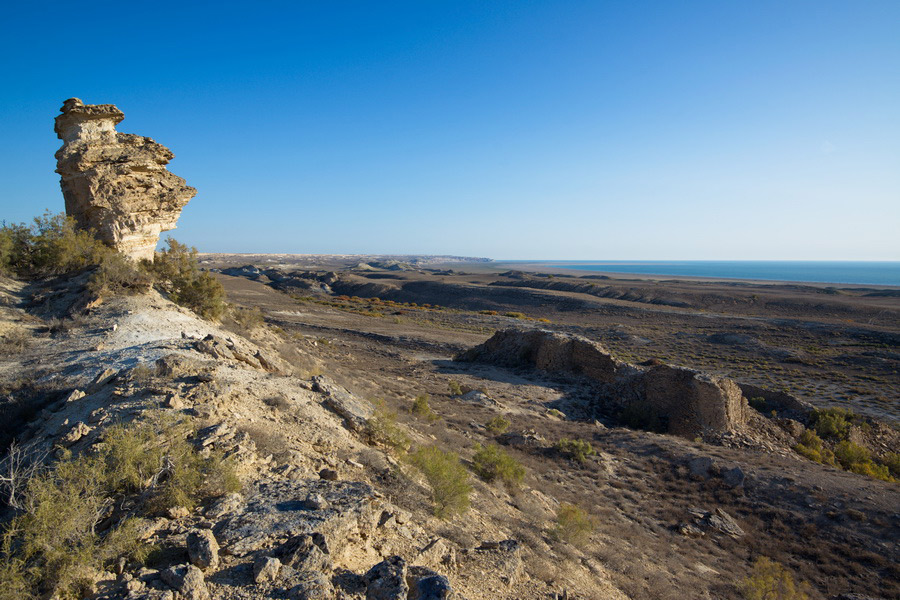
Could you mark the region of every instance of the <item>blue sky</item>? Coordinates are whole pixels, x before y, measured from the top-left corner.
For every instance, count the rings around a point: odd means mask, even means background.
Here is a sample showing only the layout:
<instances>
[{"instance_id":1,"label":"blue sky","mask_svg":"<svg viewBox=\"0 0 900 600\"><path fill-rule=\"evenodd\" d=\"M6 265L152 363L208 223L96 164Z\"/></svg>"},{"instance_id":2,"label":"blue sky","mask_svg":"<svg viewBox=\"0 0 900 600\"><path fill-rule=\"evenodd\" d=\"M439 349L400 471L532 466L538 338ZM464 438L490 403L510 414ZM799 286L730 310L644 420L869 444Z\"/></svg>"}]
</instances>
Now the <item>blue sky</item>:
<instances>
[{"instance_id":1,"label":"blue sky","mask_svg":"<svg viewBox=\"0 0 900 600\"><path fill-rule=\"evenodd\" d=\"M2 218L15 223L63 206L53 155L60 144L51 127L63 99L77 95L87 103L114 103L127 114L118 130L151 137L175 151L169 168L199 190L171 235L204 251L243 252L459 254L511 259L749 259L900 260L900 1L685 2L517 1L294 2L17 3L5 9L0 31L5 93L0 96L0 163L3 167Z\"/></svg>"}]
</instances>

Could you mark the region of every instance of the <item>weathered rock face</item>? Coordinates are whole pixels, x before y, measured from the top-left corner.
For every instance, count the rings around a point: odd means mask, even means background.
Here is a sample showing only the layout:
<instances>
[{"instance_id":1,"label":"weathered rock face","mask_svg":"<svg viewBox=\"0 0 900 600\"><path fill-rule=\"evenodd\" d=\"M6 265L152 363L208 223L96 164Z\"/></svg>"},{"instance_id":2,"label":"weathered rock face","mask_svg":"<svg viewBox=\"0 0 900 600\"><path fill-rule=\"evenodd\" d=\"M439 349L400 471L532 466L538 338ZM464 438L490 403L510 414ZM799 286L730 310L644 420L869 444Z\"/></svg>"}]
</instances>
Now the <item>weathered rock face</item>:
<instances>
[{"instance_id":1,"label":"weathered rock face","mask_svg":"<svg viewBox=\"0 0 900 600\"><path fill-rule=\"evenodd\" d=\"M152 260L161 232L173 229L184 206L198 192L181 178L167 171L165 165L175 156L170 150L147 137L116 132L115 126L124 119L124 115L115 105L85 105L77 97L65 101L55 122L55 131L64 144L56 154L67 214L73 217L80 228L94 231L97 238L135 260L144 259Z\"/></svg>"},{"instance_id":2,"label":"weathered rock face","mask_svg":"<svg viewBox=\"0 0 900 600\"><path fill-rule=\"evenodd\" d=\"M719 432L732 431L741 427L746 423L748 406L738 385L730 379L715 377L689 369L659 364L635 378L634 383L639 401L667 420L667 431L673 434L691 437L709 432Z\"/></svg>"},{"instance_id":3,"label":"weathered rock face","mask_svg":"<svg viewBox=\"0 0 900 600\"><path fill-rule=\"evenodd\" d=\"M582 337L543 330L522 331L514 328L498 332L484 343L471 349L460 356L459 360L488 362L509 367L532 367L546 371L583 375L608 384L614 381L627 364L612 357L602 345Z\"/></svg>"},{"instance_id":4,"label":"weathered rock face","mask_svg":"<svg viewBox=\"0 0 900 600\"><path fill-rule=\"evenodd\" d=\"M666 432L689 437L739 430L747 423L749 407L740 387L733 381L670 365L659 365L646 369L617 360L601 345L582 337L542 330L527 331L511 329L498 332L484 343L460 355L457 360L480 361L510 367L528 367L550 372L585 376L599 383L614 404L633 409L655 423L661 424Z\"/></svg>"}]
</instances>

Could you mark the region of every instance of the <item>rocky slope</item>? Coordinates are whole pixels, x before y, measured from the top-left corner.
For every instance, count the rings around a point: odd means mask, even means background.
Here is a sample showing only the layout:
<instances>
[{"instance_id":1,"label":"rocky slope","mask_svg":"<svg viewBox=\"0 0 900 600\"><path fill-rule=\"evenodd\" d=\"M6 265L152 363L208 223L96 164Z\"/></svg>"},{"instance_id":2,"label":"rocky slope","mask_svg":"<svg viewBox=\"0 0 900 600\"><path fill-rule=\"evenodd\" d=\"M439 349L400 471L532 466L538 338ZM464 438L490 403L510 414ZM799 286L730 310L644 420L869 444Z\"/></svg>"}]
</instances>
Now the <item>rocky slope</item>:
<instances>
[{"instance_id":1,"label":"rocky slope","mask_svg":"<svg viewBox=\"0 0 900 600\"><path fill-rule=\"evenodd\" d=\"M95 574L94 597L143 599L184 598L419 598L538 598L554 593L553 587L522 572L523 556L531 552L484 516L499 499L469 514L482 538L469 547L439 535L443 524L424 511L416 515L393 504L384 490L384 480L404 479L409 492L424 495L424 483L387 453L366 444L362 432L373 407L326 377L302 378L275 351L262 348L272 342L272 332L258 332L254 342L200 319L156 294L112 299L71 320L65 315L80 294L78 280L41 288L36 305L35 289L4 279L2 320L8 330L26 331L29 340L22 352L2 356L0 375L12 401L23 377L41 391L39 412L16 436L17 442L36 454L62 447L76 454L92 451L112 424L135 422L151 412L187 416L198 424L192 443L201 448L218 451L238 462L243 491L192 511L178 510L146 522L144 540L164 550L165 558L149 567L133 564ZM623 598L600 569L585 580L603 597ZM47 324L62 317L68 325L49 332ZM552 512L554 500L539 494L535 497ZM419 444L429 441L412 433Z\"/></svg>"}]
</instances>

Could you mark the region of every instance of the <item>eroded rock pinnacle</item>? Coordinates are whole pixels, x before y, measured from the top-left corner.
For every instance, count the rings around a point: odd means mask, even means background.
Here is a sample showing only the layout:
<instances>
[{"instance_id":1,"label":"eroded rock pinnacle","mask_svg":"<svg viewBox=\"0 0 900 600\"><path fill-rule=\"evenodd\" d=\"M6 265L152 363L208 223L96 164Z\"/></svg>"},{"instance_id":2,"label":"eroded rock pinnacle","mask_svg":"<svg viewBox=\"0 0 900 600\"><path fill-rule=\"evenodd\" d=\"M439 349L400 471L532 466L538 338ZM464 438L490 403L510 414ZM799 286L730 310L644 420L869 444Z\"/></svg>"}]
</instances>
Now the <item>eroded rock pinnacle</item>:
<instances>
[{"instance_id":1,"label":"eroded rock pinnacle","mask_svg":"<svg viewBox=\"0 0 900 600\"><path fill-rule=\"evenodd\" d=\"M55 118L55 131L64 144L56 154L67 214L73 217L80 228L94 231L97 238L135 260L152 259L161 232L174 229L183 207L198 192L181 178L167 171L165 165L175 156L170 150L148 137L117 132L115 126L124 119L124 113L112 104L86 105L78 98L70 98L63 103L61 114Z\"/></svg>"}]
</instances>

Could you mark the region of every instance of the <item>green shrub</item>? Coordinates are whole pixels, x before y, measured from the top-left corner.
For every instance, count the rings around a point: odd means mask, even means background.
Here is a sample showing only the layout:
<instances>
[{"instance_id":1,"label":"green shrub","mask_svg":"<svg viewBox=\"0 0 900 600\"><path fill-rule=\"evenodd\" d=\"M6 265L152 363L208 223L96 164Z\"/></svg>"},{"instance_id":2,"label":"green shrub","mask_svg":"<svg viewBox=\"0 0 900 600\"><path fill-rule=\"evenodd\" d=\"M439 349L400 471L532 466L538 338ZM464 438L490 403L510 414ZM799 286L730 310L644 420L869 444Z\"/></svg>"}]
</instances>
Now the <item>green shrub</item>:
<instances>
[{"instance_id":1,"label":"green shrub","mask_svg":"<svg viewBox=\"0 0 900 600\"><path fill-rule=\"evenodd\" d=\"M459 396L463 394L462 385L461 387L460 383L454 380L448 381L448 387L450 395Z\"/></svg>"},{"instance_id":2,"label":"green shrub","mask_svg":"<svg viewBox=\"0 0 900 600\"><path fill-rule=\"evenodd\" d=\"M562 454L574 460L580 464L584 464L589 456L597 454L588 441L577 439L562 438L557 443L555 447Z\"/></svg>"},{"instance_id":3,"label":"green shrub","mask_svg":"<svg viewBox=\"0 0 900 600\"><path fill-rule=\"evenodd\" d=\"M365 434L369 442L389 448L402 456L410 447L410 439L401 426L397 423L397 412L389 409L383 399L374 401L375 409L373 416L369 418L366 425Z\"/></svg>"},{"instance_id":4,"label":"green shrub","mask_svg":"<svg viewBox=\"0 0 900 600\"><path fill-rule=\"evenodd\" d=\"M566 502L560 504L556 514L556 521L555 526L551 533L555 539L575 545L580 545L586 542L594 528L594 521L584 510L577 506Z\"/></svg>"},{"instance_id":5,"label":"green shrub","mask_svg":"<svg viewBox=\"0 0 900 600\"><path fill-rule=\"evenodd\" d=\"M117 252L110 252L103 256L98 267L90 277L87 284L89 291L98 296L105 295L129 295L145 293L149 290L153 283L153 276L134 262Z\"/></svg>"},{"instance_id":6,"label":"green shrub","mask_svg":"<svg viewBox=\"0 0 900 600\"><path fill-rule=\"evenodd\" d=\"M870 453L866 448L845 440L835 446L834 454L838 462L843 468L852 472L865 475L887 481L896 481L891 475L890 467L885 464L878 464L873 461Z\"/></svg>"},{"instance_id":7,"label":"green shrub","mask_svg":"<svg viewBox=\"0 0 900 600\"><path fill-rule=\"evenodd\" d=\"M486 428L491 434L500 435L507 431L510 425L510 421L501 416L496 416L486 423Z\"/></svg>"},{"instance_id":8,"label":"green shrub","mask_svg":"<svg viewBox=\"0 0 900 600\"><path fill-rule=\"evenodd\" d=\"M812 425L820 437L837 441L846 440L848 436L853 422L857 417L852 411L842 408L836 407L823 410L814 410L812 417Z\"/></svg>"},{"instance_id":9,"label":"green shrub","mask_svg":"<svg viewBox=\"0 0 900 600\"><path fill-rule=\"evenodd\" d=\"M210 273L200 270L197 258L197 249L180 243L172 238L167 239L168 248L156 254L155 260L147 266L157 277L160 284L173 301L192 310L204 318L214 320L220 318L225 309L225 292L223 287Z\"/></svg>"},{"instance_id":10,"label":"green shrub","mask_svg":"<svg viewBox=\"0 0 900 600\"><path fill-rule=\"evenodd\" d=\"M753 397L748 400L748 404L753 408L759 412L763 413L767 412L768 407L768 403L764 397Z\"/></svg>"},{"instance_id":11,"label":"green shrub","mask_svg":"<svg viewBox=\"0 0 900 600\"><path fill-rule=\"evenodd\" d=\"M808 459L827 465L836 466L836 460L833 452L824 446L823 440L817 436L814 430L806 429L801 436L800 442L793 447L794 450Z\"/></svg>"},{"instance_id":12,"label":"green shrub","mask_svg":"<svg viewBox=\"0 0 900 600\"><path fill-rule=\"evenodd\" d=\"M900 453L889 453L885 455L882 461L884 465L888 468L891 475L896 478L900 478Z\"/></svg>"},{"instance_id":13,"label":"green shrub","mask_svg":"<svg viewBox=\"0 0 900 600\"><path fill-rule=\"evenodd\" d=\"M36 217L30 227L23 224L3 225L0 229L0 271L24 277L37 277L70 273L92 265L99 264L103 257L114 251L93 237L93 233L77 229L74 220L62 213L54 214L47 211L41 217Z\"/></svg>"},{"instance_id":14,"label":"green shrub","mask_svg":"<svg viewBox=\"0 0 900 600\"><path fill-rule=\"evenodd\" d=\"M521 483L525 474L525 467L497 445L492 443L485 446L476 443L473 459L473 468L476 474L488 483L499 479L509 490L516 490Z\"/></svg>"},{"instance_id":15,"label":"green shrub","mask_svg":"<svg viewBox=\"0 0 900 600\"><path fill-rule=\"evenodd\" d=\"M739 587L745 600L808 600L810 588L806 582L796 583L791 572L779 563L761 555L754 563L752 575L744 580Z\"/></svg>"},{"instance_id":16,"label":"green shrub","mask_svg":"<svg viewBox=\"0 0 900 600\"><path fill-rule=\"evenodd\" d=\"M423 394L416 397L411 408L411 413L418 418L426 420L428 422L434 422L440 418L431 408L429 404L429 397L427 394Z\"/></svg>"},{"instance_id":17,"label":"green shrub","mask_svg":"<svg viewBox=\"0 0 900 600\"><path fill-rule=\"evenodd\" d=\"M230 462L215 453L204 458L187 440L191 427L190 423L151 413L146 420L129 426L117 425L106 430L102 443L95 445L95 452L74 457L66 451L53 468L37 473L28 480L21 501L22 511L5 523L0 541L0 599L48 597L71 599L88 596L96 573L121 556L142 559L147 550L139 541L136 517L118 517L103 531L100 523L116 516L113 507L123 505L122 499L134 495L141 509L162 510L176 505L191 508L205 498L237 490L239 485Z\"/></svg>"},{"instance_id":18,"label":"green shrub","mask_svg":"<svg viewBox=\"0 0 900 600\"><path fill-rule=\"evenodd\" d=\"M419 448L411 457L411 463L422 472L431 489L431 498L435 516L443 519L464 512L469 509L470 501L469 496L472 490L467 471L460 462L458 455L452 452L445 452L434 446Z\"/></svg>"},{"instance_id":19,"label":"green shrub","mask_svg":"<svg viewBox=\"0 0 900 600\"><path fill-rule=\"evenodd\" d=\"M526 314L519 312L506 312L502 314L504 316L512 318L522 319L526 318Z\"/></svg>"}]
</instances>

